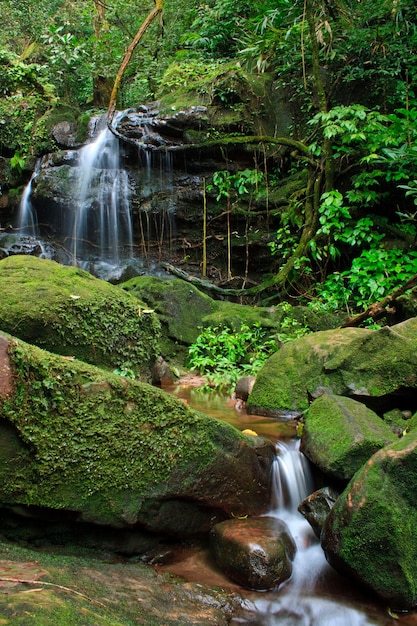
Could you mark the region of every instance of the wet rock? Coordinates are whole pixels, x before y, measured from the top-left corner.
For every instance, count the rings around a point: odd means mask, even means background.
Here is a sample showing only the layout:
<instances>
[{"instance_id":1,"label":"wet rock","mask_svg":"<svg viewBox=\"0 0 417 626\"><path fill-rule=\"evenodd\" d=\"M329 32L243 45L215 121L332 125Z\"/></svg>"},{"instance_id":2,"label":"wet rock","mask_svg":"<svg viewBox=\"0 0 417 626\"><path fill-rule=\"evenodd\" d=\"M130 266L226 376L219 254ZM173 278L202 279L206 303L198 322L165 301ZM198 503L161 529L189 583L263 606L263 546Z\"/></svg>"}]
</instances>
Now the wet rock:
<instances>
[{"instance_id":1,"label":"wet rock","mask_svg":"<svg viewBox=\"0 0 417 626\"><path fill-rule=\"evenodd\" d=\"M228 520L216 525L211 531L210 536L211 546L216 562L229 578L243 586L252 589L264 590L275 588L290 577L292 572L292 562L297 548L286 524L277 518L267 517L258 518L236 519Z\"/></svg>"},{"instance_id":2,"label":"wet rock","mask_svg":"<svg viewBox=\"0 0 417 626\"><path fill-rule=\"evenodd\" d=\"M152 384L159 386L164 387L172 385L174 380L174 376L171 370L169 365L160 355L157 359L153 369Z\"/></svg>"},{"instance_id":3,"label":"wet rock","mask_svg":"<svg viewBox=\"0 0 417 626\"><path fill-rule=\"evenodd\" d=\"M352 577L377 593L388 606L394 609L408 609L417 607L417 433L412 432L374 454L353 479L334 505L326 521L321 538L322 547L330 564L341 573Z\"/></svg>"},{"instance_id":4,"label":"wet rock","mask_svg":"<svg viewBox=\"0 0 417 626\"><path fill-rule=\"evenodd\" d=\"M121 625L134 624L145 626L229 626L245 601L237 594L200 583L190 583L176 577L160 573L157 569L139 562L99 560L96 553L63 554L56 548L53 555L26 549L2 541L0 554L3 572L7 572L6 580L2 580L2 592L0 596L0 612L2 616L11 616L9 623L52 624L102 624ZM48 585L42 585L43 581L54 581ZM14 559L9 559L12 551ZM19 580L27 582L19 584Z\"/></svg>"},{"instance_id":5,"label":"wet rock","mask_svg":"<svg viewBox=\"0 0 417 626\"><path fill-rule=\"evenodd\" d=\"M256 377L252 376L247 376L239 379L236 384L235 390L236 398L240 399L246 402L250 394L255 383Z\"/></svg>"},{"instance_id":6,"label":"wet rock","mask_svg":"<svg viewBox=\"0 0 417 626\"><path fill-rule=\"evenodd\" d=\"M298 511L302 514L309 523L317 537L320 538L324 524L334 504L339 496L338 492L330 487L326 486L309 495L306 499L302 501L298 507Z\"/></svg>"},{"instance_id":7,"label":"wet rock","mask_svg":"<svg viewBox=\"0 0 417 626\"><path fill-rule=\"evenodd\" d=\"M175 141L181 143L184 139L184 134L190 130L199 130L207 125L207 108L204 106L191 106L175 111L171 111L162 115L158 115L158 108L149 108L137 110L133 109L125 111L123 115L118 122L117 129L122 135L139 142L153 146L158 146L170 145Z\"/></svg>"},{"instance_id":8,"label":"wet rock","mask_svg":"<svg viewBox=\"0 0 417 626\"><path fill-rule=\"evenodd\" d=\"M63 121L53 126L51 132L53 137L58 144L63 147L69 148L73 148L79 146L80 142L76 140L77 126L75 122Z\"/></svg>"},{"instance_id":9,"label":"wet rock","mask_svg":"<svg viewBox=\"0 0 417 626\"><path fill-rule=\"evenodd\" d=\"M378 450L395 441L396 437L387 424L371 410L361 403L346 397L325 394L313 401L305 417L305 421L302 433L300 450L323 472L335 480L347 482L362 465Z\"/></svg>"}]
</instances>

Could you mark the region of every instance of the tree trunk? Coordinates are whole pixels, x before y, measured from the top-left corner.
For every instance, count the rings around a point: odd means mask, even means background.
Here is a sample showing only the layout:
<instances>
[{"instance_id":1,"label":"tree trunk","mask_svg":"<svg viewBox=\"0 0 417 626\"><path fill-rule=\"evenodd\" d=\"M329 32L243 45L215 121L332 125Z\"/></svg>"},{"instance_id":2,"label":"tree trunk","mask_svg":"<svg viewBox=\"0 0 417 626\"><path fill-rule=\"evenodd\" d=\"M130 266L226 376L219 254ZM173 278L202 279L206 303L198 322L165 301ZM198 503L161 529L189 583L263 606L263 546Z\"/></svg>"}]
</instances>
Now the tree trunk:
<instances>
[{"instance_id":1,"label":"tree trunk","mask_svg":"<svg viewBox=\"0 0 417 626\"><path fill-rule=\"evenodd\" d=\"M328 106L326 92L320 60L320 52L317 37L316 23L313 10L313 0L306 0L305 6L306 18L308 24L310 37L312 60L312 70L314 82L314 86L316 91L318 108L321 113L328 113ZM324 138L323 145L324 171L325 172L324 191L328 192L334 189L334 162L332 144L329 139Z\"/></svg>"},{"instance_id":2,"label":"tree trunk","mask_svg":"<svg viewBox=\"0 0 417 626\"><path fill-rule=\"evenodd\" d=\"M128 48L116 76L111 95L107 115L108 122L110 125L116 108L117 96L119 87L125 70L131 58L134 51L148 27L157 16L162 13L163 5L163 0L155 0L155 6L145 19Z\"/></svg>"}]
</instances>

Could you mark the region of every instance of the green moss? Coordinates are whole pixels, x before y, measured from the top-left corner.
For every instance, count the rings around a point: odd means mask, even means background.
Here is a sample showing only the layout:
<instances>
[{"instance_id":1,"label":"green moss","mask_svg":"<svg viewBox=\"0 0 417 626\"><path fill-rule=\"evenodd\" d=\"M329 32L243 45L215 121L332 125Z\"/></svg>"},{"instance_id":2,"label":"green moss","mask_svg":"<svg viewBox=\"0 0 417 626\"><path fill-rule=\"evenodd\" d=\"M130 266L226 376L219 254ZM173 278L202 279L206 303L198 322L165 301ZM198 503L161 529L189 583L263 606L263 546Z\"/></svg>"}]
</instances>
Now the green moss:
<instances>
[{"instance_id":1,"label":"green moss","mask_svg":"<svg viewBox=\"0 0 417 626\"><path fill-rule=\"evenodd\" d=\"M263 407L282 410L291 409L306 410L308 406L308 394L315 395L320 391L326 391L339 395L365 395L380 397L389 394L397 394L403 388L413 388L417 386L417 355L415 349L416 328L413 320L408 320L399 325L375 330L348 328L319 332L303 337L292 343L284 345L279 352L270 357L259 374L249 401L250 407Z\"/></svg>"},{"instance_id":2,"label":"green moss","mask_svg":"<svg viewBox=\"0 0 417 626\"><path fill-rule=\"evenodd\" d=\"M330 557L332 563L334 547L337 562L382 597L387 604L395 609L415 608L417 601L417 544L416 539L417 517L417 490L415 478L417 470L417 445L414 435L410 434L377 452L355 475L334 506L324 533L324 546L331 552Z\"/></svg>"},{"instance_id":3,"label":"green moss","mask_svg":"<svg viewBox=\"0 0 417 626\"><path fill-rule=\"evenodd\" d=\"M136 562L108 562L81 554L69 557L66 553L67 547L55 547L53 554L0 542L0 555L4 578L33 581L26 584L7 583L3 579L0 597L0 623L6 626L125 626L182 626L186 623L211 624L226 623L228 615L239 606L238 599L224 591L184 582L169 575L156 572L152 567ZM223 614L221 607L226 607Z\"/></svg>"},{"instance_id":4,"label":"green moss","mask_svg":"<svg viewBox=\"0 0 417 626\"><path fill-rule=\"evenodd\" d=\"M140 300L144 300L156 311L170 338L185 344L191 344L198 335L198 328L201 324L203 318L218 308L219 304L208 296L200 291L192 285L179 279L163 279L155 277L136 277L119 286L126 291L136 296Z\"/></svg>"},{"instance_id":5,"label":"green moss","mask_svg":"<svg viewBox=\"0 0 417 626\"><path fill-rule=\"evenodd\" d=\"M167 479L174 480L173 472L178 471L178 481L182 482L190 466L204 473L212 462L220 441L224 450L235 453L241 441L252 441L231 426L193 411L181 402L159 390L138 381L130 381L82 363L68 361L22 342L12 342L10 356L15 379L15 392L0 403L0 415L16 429L23 444L21 460L30 460L25 471L23 463L19 476L15 476L13 463L4 463L1 501L13 501L13 493L21 504L82 511L85 519L98 517L102 523L111 523L118 519L120 523L134 523L143 500L164 494ZM7 451L2 461L7 461L11 453Z\"/></svg>"},{"instance_id":6,"label":"green moss","mask_svg":"<svg viewBox=\"0 0 417 626\"><path fill-rule=\"evenodd\" d=\"M220 130L247 133L272 132L271 120L277 118L272 113L274 106L271 96L271 77L267 74L252 74L245 72L241 66L233 62L225 63L211 62L204 64L200 60L188 59L183 61L174 61L167 69L161 81L162 86L158 96L160 100L162 113L195 105L203 105L208 107L208 134L215 133Z\"/></svg>"},{"instance_id":7,"label":"green moss","mask_svg":"<svg viewBox=\"0 0 417 626\"><path fill-rule=\"evenodd\" d=\"M339 480L348 481L373 454L396 439L389 427L375 413L359 402L349 398L325 394L313 401L305 417L302 439L303 452L324 472Z\"/></svg>"},{"instance_id":8,"label":"green moss","mask_svg":"<svg viewBox=\"0 0 417 626\"><path fill-rule=\"evenodd\" d=\"M160 326L156 315L148 312L148 306L129 295L117 287L96 279L86 272L74 267L64 267L51 261L25 256L13 256L0 261L0 288L2 295L0 302L0 326L3 330L50 351L69 356L110 369L128 367L137 375L149 379L151 368L159 351Z\"/></svg>"}]
</instances>

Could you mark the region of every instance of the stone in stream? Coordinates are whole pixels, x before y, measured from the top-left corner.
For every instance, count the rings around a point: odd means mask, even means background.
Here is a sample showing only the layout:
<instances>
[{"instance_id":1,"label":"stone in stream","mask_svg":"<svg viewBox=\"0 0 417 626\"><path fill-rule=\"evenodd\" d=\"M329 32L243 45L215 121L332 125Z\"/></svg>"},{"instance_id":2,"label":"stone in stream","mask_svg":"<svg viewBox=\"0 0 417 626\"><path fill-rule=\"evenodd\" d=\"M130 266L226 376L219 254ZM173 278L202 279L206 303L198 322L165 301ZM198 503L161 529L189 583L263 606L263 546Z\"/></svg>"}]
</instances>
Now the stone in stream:
<instances>
[{"instance_id":1,"label":"stone in stream","mask_svg":"<svg viewBox=\"0 0 417 626\"><path fill-rule=\"evenodd\" d=\"M210 533L210 542L215 559L218 565L230 579L249 589L266 590L275 588L290 577L292 572L292 561L295 557L296 549L295 543L286 524L277 518L265 516L260 518L233 519L222 522L213 527Z\"/></svg>"},{"instance_id":2,"label":"stone in stream","mask_svg":"<svg viewBox=\"0 0 417 626\"><path fill-rule=\"evenodd\" d=\"M334 504L339 496L339 492L330 487L327 486L315 491L302 501L298 507L298 511L302 514L309 523L317 537L320 538L323 526Z\"/></svg>"}]
</instances>

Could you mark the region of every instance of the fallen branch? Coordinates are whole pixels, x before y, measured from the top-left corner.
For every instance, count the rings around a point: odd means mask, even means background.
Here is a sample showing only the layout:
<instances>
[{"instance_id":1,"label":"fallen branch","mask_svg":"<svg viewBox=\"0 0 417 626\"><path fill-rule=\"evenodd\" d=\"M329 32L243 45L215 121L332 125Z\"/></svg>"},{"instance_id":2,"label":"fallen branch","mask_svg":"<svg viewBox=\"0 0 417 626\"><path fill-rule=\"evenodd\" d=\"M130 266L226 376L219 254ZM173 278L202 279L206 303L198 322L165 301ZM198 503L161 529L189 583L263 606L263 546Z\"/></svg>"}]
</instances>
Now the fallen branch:
<instances>
[{"instance_id":1,"label":"fallen branch","mask_svg":"<svg viewBox=\"0 0 417 626\"><path fill-rule=\"evenodd\" d=\"M57 584L39 580L24 579L20 578L0 577L0 582L8 582L13 583L35 585L48 586L56 588L60 590L74 594L81 597L89 602L96 604L104 608L108 608L104 604L96 600L90 598L84 594L73 589ZM39 591L39 589L36 590Z\"/></svg>"},{"instance_id":2,"label":"fallen branch","mask_svg":"<svg viewBox=\"0 0 417 626\"><path fill-rule=\"evenodd\" d=\"M403 285L396 289L381 300L371 305L362 313L356 316L347 319L339 328L343 328L357 326L368 318L371 318L376 321L386 316L387 314L395 312L395 310L392 306L396 299L410 289L417 285L417 274L415 274Z\"/></svg>"},{"instance_id":3,"label":"fallen branch","mask_svg":"<svg viewBox=\"0 0 417 626\"><path fill-rule=\"evenodd\" d=\"M183 270L165 262L160 264L165 270L181 279L194 285L204 292L211 291L224 296L230 296L251 295L251 289L231 289L222 288L206 280L200 279L195 276L189 274ZM257 289L255 286L253 289Z\"/></svg>"}]
</instances>

